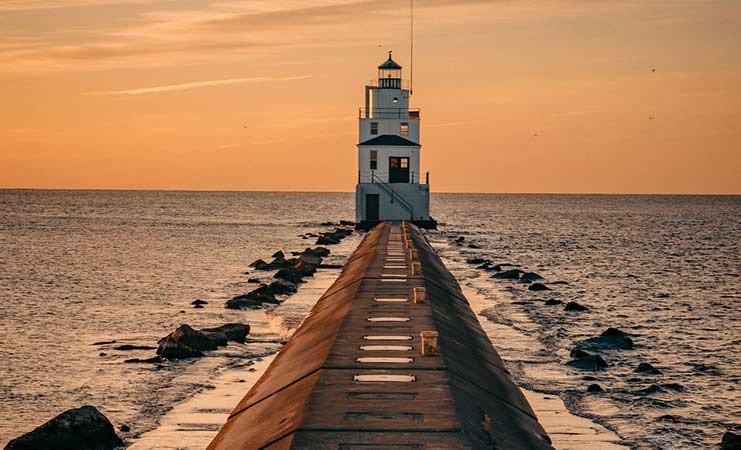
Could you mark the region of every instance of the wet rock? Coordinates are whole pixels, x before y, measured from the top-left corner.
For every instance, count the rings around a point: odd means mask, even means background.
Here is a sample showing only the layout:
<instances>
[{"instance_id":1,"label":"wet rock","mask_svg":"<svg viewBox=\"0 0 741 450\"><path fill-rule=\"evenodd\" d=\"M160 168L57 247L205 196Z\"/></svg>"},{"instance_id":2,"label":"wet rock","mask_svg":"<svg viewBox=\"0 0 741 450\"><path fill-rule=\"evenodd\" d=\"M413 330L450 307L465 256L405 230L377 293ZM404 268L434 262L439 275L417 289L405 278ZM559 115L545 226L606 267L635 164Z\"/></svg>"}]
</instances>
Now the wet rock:
<instances>
[{"instance_id":1,"label":"wet rock","mask_svg":"<svg viewBox=\"0 0 741 450\"><path fill-rule=\"evenodd\" d=\"M6 445L5 450L106 450L121 447L125 444L117 435L111 422L93 406L86 405L79 408L67 410L32 431L12 440Z\"/></svg>"},{"instance_id":2,"label":"wet rock","mask_svg":"<svg viewBox=\"0 0 741 450\"><path fill-rule=\"evenodd\" d=\"M299 261L294 267L299 270L301 276L304 277L309 276L313 276L316 272L318 266L304 261Z\"/></svg>"},{"instance_id":3,"label":"wet rock","mask_svg":"<svg viewBox=\"0 0 741 450\"><path fill-rule=\"evenodd\" d=\"M323 222L322 221L321 226L334 226L335 224L334 222L326 221L327 222Z\"/></svg>"},{"instance_id":4,"label":"wet rock","mask_svg":"<svg viewBox=\"0 0 741 450\"><path fill-rule=\"evenodd\" d=\"M475 258L469 258L465 261L469 264L474 265L478 265L490 262L483 258L473 257Z\"/></svg>"},{"instance_id":5,"label":"wet rock","mask_svg":"<svg viewBox=\"0 0 741 450\"><path fill-rule=\"evenodd\" d=\"M660 385L662 386L660 387L680 392L684 392L685 390L684 386L678 383L665 383Z\"/></svg>"},{"instance_id":6,"label":"wet rock","mask_svg":"<svg viewBox=\"0 0 741 450\"><path fill-rule=\"evenodd\" d=\"M519 279L520 275L523 271L519 269L510 269L512 270L508 270L497 273L493 275L492 274L492 278L501 279Z\"/></svg>"},{"instance_id":7,"label":"wet rock","mask_svg":"<svg viewBox=\"0 0 741 450\"><path fill-rule=\"evenodd\" d=\"M305 252L300 255L296 263L307 263L315 266L321 264L322 260L322 257L318 256L311 252Z\"/></svg>"},{"instance_id":8,"label":"wet rock","mask_svg":"<svg viewBox=\"0 0 741 450\"><path fill-rule=\"evenodd\" d=\"M720 446L720 450L741 450L741 436L729 431L723 434Z\"/></svg>"},{"instance_id":9,"label":"wet rock","mask_svg":"<svg viewBox=\"0 0 741 450\"><path fill-rule=\"evenodd\" d=\"M100 352L99 355L99 357L103 357L107 356L107 353L103 352Z\"/></svg>"},{"instance_id":10,"label":"wet rock","mask_svg":"<svg viewBox=\"0 0 741 450\"><path fill-rule=\"evenodd\" d=\"M280 300L276 299L273 293L267 285L261 285L260 287L248 293L236 296L226 302L226 308L231 309L253 309L261 307L264 303L273 304L280 304Z\"/></svg>"},{"instance_id":11,"label":"wet rock","mask_svg":"<svg viewBox=\"0 0 741 450\"><path fill-rule=\"evenodd\" d=\"M272 258L277 259L284 259L285 257L285 255L283 251L280 250L271 255Z\"/></svg>"},{"instance_id":12,"label":"wet rock","mask_svg":"<svg viewBox=\"0 0 741 450\"><path fill-rule=\"evenodd\" d=\"M578 312L587 311L589 308L580 304L576 302L570 301L572 302L568 302L564 308L564 311L574 312Z\"/></svg>"},{"instance_id":13,"label":"wet rock","mask_svg":"<svg viewBox=\"0 0 741 450\"><path fill-rule=\"evenodd\" d=\"M126 424L122 424L119 428L120 431L123 432L127 432L131 431L131 427L130 426Z\"/></svg>"},{"instance_id":14,"label":"wet rock","mask_svg":"<svg viewBox=\"0 0 741 450\"><path fill-rule=\"evenodd\" d=\"M99 341L92 344L94 346L111 344L118 342L115 340L110 340L108 341Z\"/></svg>"},{"instance_id":15,"label":"wet rock","mask_svg":"<svg viewBox=\"0 0 741 450\"><path fill-rule=\"evenodd\" d=\"M250 266L258 270L269 270L266 268L270 265L262 259L258 259L251 263Z\"/></svg>"},{"instance_id":16,"label":"wet rock","mask_svg":"<svg viewBox=\"0 0 741 450\"><path fill-rule=\"evenodd\" d=\"M634 371L634 372L641 373L645 373L653 375L657 375L662 373L661 371L649 363L641 362L638 366Z\"/></svg>"},{"instance_id":17,"label":"wet rock","mask_svg":"<svg viewBox=\"0 0 741 450\"><path fill-rule=\"evenodd\" d=\"M543 279L541 276L536 273L532 272L524 272L520 278L521 281L526 282L530 282Z\"/></svg>"},{"instance_id":18,"label":"wet rock","mask_svg":"<svg viewBox=\"0 0 741 450\"><path fill-rule=\"evenodd\" d=\"M591 355L587 352L579 348L575 348L570 351L570 355L571 357L576 359L586 357Z\"/></svg>"},{"instance_id":19,"label":"wet rock","mask_svg":"<svg viewBox=\"0 0 741 450\"><path fill-rule=\"evenodd\" d=\"M203 305L199 304L197 304L193 306L196 309L202 309L204 308Z\"/></svg>"},{"instance_id":20,"label":"wet rock","mask_svg":"<svg viewBox=\"0 0 741 450\"><path fill-rule=\"evenodd\" d=\"M226 341L232 341L240 343L244 343L246 338L250 331L250 325L238 323L229 323L213 328L206 328L199 330L204 333L215 334L220 334L224 336Z\"/></svg>"},{"instance_id":21,"label":"wet rock","mask_svg":"<svg viewBox=\"0 0 741 450\"><path fill-rule=\"evenodd\" d=\"M702 364L692 364L694 368L695 371L705 374L712 375L720 375L721 372L720 369L715 366L701 363Z\"/></svg>"},{"instance_id":22,"label":"wet rock","mask_svg":"<svg viewBox=\"0 0 741 450\"><path fill-rule=\"evenodd\" d=\"M155 356L155 357L143 359L138 358L128 359L124 360L123 362L128 364L129 363L162 363L163 359L159 356Z\"/></svg>"},{"instance_id":23,"label":"wet rock","mask_svg":"<svg viewBox=\"0 0 741 450\"><path fill-rule=\"evenodd\" d=\"M569 283L565 281L561 280L557 280L559 281L550 282L551 285L568 285Z\"/></svg>"},{"instance_id":24,"label":"wet rock","mask_svg":"<svg viewBox=\"0 0 741 450\"><path fill-rule=\"evenodd\" d=\"M627 333L615 328L609 328L598 337L588 339L582 342L580 346L585 348L594 350L609 349L631 349L634 345L632 340Z\"/></svg>"},{"instance_id":25,"label":"wet rock","mask_svg":"<svg viewBox=\"0 0 741 450\"><path fill-rule=\"evenodd\" d=\"M333 235L327 234L328 235L323 235L318 238L316 242L317 245L335 245L340 243L340 239L339 239Z\"/></svg>"},{"instance_id":26,"label":"wet rock","mask_svg":"<svg viewBox=\"0 0 741 450\"><path fill-rule=\"evenodd\" d=\"M588 392L592 393L597 392L603 392L605 391L600 385L595 383L588 386L587 391Z\"/></svg>"},{"instance_id":27,"label":"wet rock","mask_svg":"<svg viewBox=\"0 0 741 450\"><path fill-rule=\"evenodd\" d=\"M357 225L357 223L352 221L346 220L340 220L339 222L340 226L346 226L353 227Z\"/></svg>"},{"instance_id":28,"label":"wet rock","mask_svg":"<svg viewBox=\"0 0 741 450\"><path fill-rule=\"evenodd\" d=\"M269 284L268 289L272 294L277 295L290 295L298 291L297 285L289 281L281 279L279 279Z\"/></svg>"},{"instance_id":29,"label":"wet rock","mask_svg":"<svg viewBox=\"0 0 741 450\"><path fill-rule=\"evenodd\" d=\"M179 327L174 331L160 341L160 345L157 350L157 354L167 358L171 358L190 357L188 356L177 356L181 354L189 354L193 351L199 352L203 351L214 350L220 345L226 345L226 340L223 336L219 336L212 333L205 333L194 329L185 323Z\"/></svg>"},{"instance_id":30,"label":"wet rock","mask_svg":"<svg viewBox=\"0 0 741 450\"><path fill-rule=\"evenodd\" d=\"M560 300L554 299L547 299L544 304L549 306L556 305L560 305L564 303Z\"/></svg>"},{"instance_id":31,"label":"wet rock","mask_svg":"<svg viewBox=\"0 0 741 450\"><path fill-rule=\"evenodd\" d=\"M635 391L636 394L643 396L661 392L665 392L664 391L660 386L653 384L648 387Z\"/></svg>"},{"instance_id":32,"label":"wet rock","mask_svg":"<svg viewBox=\"0 0 741 450\"><path fill-rule=\"evenodd\" d=\"M115 350L126 351L137 350L151 350L156 349L156 347L144 345L137 345L125 344L123 345L117 346L112 349Z\"/></svg>"},{"instance_id":33,"label":"wet rock","mask_svg":"<svg viewBox=\"0 0 741 450\"><path fill-rule=\"evenodd\" d=\"M550 288L541 283L532 283L528 288L529 291L546 291L551 290Z\"/></svg>"},{"instance_id":34,"label":"wet rock","mask_svg":"<svg viewBox=\"0 0 741 450\"><path fill-rule=\"evenodd\" d=\"M588 355L567 362L566 365L576 368L584 370L593 371L597 371L602 370L608 366L607 362L599 355Z\"/></svg>"},{"instance_id":35,"label":"wet rock","mask_svg":"<svg viewBox=\"0 0 741 450\"><path fill-rule=\"evenodd\" d=\"M191 302L191 305L203 305L208 304L208 302L200 299L198 299Z\"/></svg>"},{"instance_id":36,"label":"wet rock","mask_svg":"<svg viewBox=\"0 0 741 450\"><path fill-rule=\"evenodd\" d=\"M596 381L599 379L593 376L587 375L585 376L583 376L582 379L586 381Z\"/></svg>"},{"instance_id":37,"label":"wet rock","mask_svg":"<svg viewBox=\"0 0 741 450\"><path fill-rule=\"evenodd\" d=\"M317 247L313 249L308 248L303 252L305 253L309 252L314 255L322 258L326 257L330 255L330 250L324 247Z\"/></svg>"},{"instance_id":38,"label":"wet rock","mask_svg":"<svg viewBox=\"0 0 741 450\"><path fill-rule=\"evenodd\" d=\"M260 279L256 278L249 278L247 282L250 283L255 284L260 283Z\"/></svg>"},{"instance_id":39,"label":"wet rock","mask_svg":"<svg viewBox=\"0 0 741 450\"><path fill-rule=\"evenodd\" d=\"M465 241L465 237L463 236L458 236L460 237L456 238L454 242L461 244L462 243Z\"/></svg>"},{"instance_id":40,"label":"wet rock","mask_svg":"<svg viewBox=\"0 0 741 450\"><path fill-rule=\"evenodd\" d=\"M474 243L470 243L466 246L469 248L474 249L479 249L483 248Z\"/></svg>"},{"instance_id":41,"label":"wet rock","mask_svg":"<svg viewBox=\"0 0 741 450\"><path fill-rule=\"evenodd\" d=\"M295 267L287 267L279 270L273 277L289 281L293 283L298 283L302 281L302 271Z\"/></svg>"}]
</instances>

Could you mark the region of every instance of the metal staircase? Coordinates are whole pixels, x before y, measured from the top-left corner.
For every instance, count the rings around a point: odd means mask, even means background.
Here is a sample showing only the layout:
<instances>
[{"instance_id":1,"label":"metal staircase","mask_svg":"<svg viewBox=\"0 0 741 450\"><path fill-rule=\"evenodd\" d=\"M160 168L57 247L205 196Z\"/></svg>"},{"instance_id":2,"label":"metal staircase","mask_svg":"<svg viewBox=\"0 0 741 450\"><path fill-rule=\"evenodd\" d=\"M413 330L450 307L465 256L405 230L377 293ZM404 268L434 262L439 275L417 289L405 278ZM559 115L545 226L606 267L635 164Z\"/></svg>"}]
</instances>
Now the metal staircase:
<instances>
[{"instance_id":1,"label":"metal staircase","mask_svg":"<svg viewBox=\"0 0 741 450\"><path fill-rule=\"evenodd\" d=\"M414 220L413 207L407 200L392 188L390 184L385 182L378 177L377 177L373 171L371 174L371 183L378 185L385 194L390 197L391 203L397 202L401 208L410 214L410 220Z\"/></svg>"}]
</instances>

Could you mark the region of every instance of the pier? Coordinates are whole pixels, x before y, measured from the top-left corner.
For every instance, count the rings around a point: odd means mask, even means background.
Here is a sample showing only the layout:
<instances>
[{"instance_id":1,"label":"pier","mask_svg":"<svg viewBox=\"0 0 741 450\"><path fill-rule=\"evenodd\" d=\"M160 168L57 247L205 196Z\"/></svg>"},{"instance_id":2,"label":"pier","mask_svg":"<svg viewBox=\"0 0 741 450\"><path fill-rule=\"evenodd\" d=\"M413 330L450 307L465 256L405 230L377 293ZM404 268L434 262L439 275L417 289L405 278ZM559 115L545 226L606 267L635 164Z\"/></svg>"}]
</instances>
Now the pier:
<instances>
[{"instance_id":1,"label":"pier","mask_svg":"<svg viewBox=\"0 0 741 450\"><path fill-rule=\"evenodd\" d=\"M208 448L215 449L299 448L378 449L468 448L551 449L549 438L479 324L455 280L417 227L407 223L382 222L369 232L347 262L340 276L318 301L313 310L258 381L240 401Z\"/></svg>"}]
</instances>

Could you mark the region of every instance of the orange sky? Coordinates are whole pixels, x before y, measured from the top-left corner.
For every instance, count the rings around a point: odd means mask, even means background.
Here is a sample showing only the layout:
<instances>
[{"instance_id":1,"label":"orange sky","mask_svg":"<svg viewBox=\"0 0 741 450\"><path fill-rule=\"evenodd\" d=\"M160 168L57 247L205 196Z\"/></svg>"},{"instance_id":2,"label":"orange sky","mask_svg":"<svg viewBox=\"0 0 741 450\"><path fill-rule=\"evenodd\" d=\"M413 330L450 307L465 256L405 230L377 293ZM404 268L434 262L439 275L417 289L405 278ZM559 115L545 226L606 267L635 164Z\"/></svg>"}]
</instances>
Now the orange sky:
<instances>
[{"instance_id":1,"label":"orange sky","mask_svg":"<svg viewBox=\"0 0 741 450\"><path fill-rule=\"evenodd\" d=\"M296 0L1 0L0 5L0 187L63 188L353 191L356 178L357 109L363 103L363 87L391 48L408 75L408 1ZM741 1L641 0L416 0L414 106L422 108L422 165L430 174L433 192L741 193Z\"/></svg>"}]
</instances>

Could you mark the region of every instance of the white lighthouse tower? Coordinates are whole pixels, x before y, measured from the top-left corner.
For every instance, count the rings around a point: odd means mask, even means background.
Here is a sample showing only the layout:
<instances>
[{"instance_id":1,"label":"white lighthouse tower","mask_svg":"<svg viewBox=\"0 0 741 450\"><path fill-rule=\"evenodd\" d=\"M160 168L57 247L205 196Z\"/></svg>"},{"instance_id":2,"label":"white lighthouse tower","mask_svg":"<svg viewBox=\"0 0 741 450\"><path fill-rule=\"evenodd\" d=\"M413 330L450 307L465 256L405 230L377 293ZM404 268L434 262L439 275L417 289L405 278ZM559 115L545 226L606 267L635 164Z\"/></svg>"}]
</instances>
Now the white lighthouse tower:
<instances>
[{"instance_id":1,"label":"white lighthouse tower","mask_svg":"<svg viewBox=\"0 0 741 450\"><path fill-rule=\"evenodd\" d=\"M356 220L367 227L384 220L411 220L423 227L434 228L436 224L429 214L429 175L420 173L420 110L408 108L410 92L402 78L402 67L393 60L390 51L388 59L378 66L378 78L365 88L365 107L360 109L359 121L358 168L358 183L356 189Z\"/></svg>"}]
</instances>

